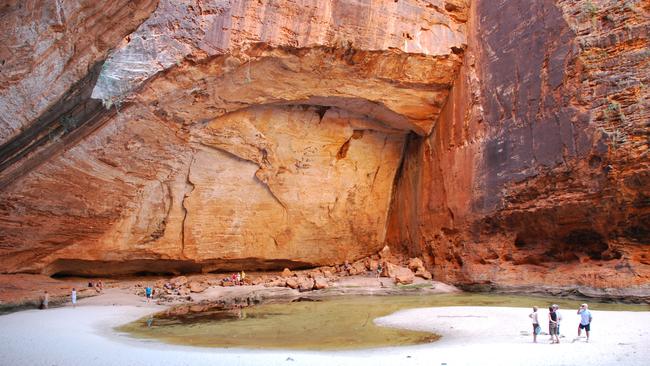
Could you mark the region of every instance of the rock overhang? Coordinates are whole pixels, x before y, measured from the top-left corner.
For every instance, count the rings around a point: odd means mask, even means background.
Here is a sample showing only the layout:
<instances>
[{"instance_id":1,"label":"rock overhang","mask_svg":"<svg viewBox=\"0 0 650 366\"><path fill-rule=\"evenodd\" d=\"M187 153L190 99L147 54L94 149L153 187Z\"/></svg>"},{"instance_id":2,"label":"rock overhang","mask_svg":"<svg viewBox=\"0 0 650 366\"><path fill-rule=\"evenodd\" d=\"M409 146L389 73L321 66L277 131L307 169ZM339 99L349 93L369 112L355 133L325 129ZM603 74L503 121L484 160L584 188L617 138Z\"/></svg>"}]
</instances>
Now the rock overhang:
<instances>
[{"instance_id":1,"label":"rock overhang","mask_svg":"<svg viewBox=\"0 0 650 366\"><path fill-rule=\"evenodd\" d=\"M184 64L217 63L206 71L218 73L222 81L220 92L233 87L252 94L251 99L240 101L246 105L297 101L313 98L339 97L362 100L367 99L369 103L355 103L362 110L386 109L370 116L375 119L386 118L399 128L408 128L421 135L429 134L445 100L461 61L458 51L466 46L464 19L452 16L467 10L438 1L430 1L425 4L414 1L386 2L371 5L352 1L324 2L314 1L297 3L292 1L259 3L254 5L243 2L210 2L197 7L192 2L163 0L150 18L117 49L107 59L91 97L113 104L120 102L161 72L177 69ZM211 106L228 112L239 108L235 106ZM236 97L225 95L226 101L239 102ZM180 67L182 71L192 78L193 71ZM248 92L244 86L254 82Z\"/></svg>"},{"instance_id":2,"label":"rock overhang","mask_svg":"<svg viewBox=\"0 0 650 366\"><path fill-rule=\"evenodd\" d=\"M6 221L4 257L7 271L92 275L95 263L117 271L116 265L123 261L127 272L160 260L157 271L176 268L227 269L227 263L253 257L265 269L287 263L306 265L333 264L371 254L382 248L394 178L402 159L404 142L409 132L426 135L432 130L460 65L464 43L464 23L449 15L442 1L361 4L352 1L300 3L285 0L286 7L274 8L275 2L209 2L201 7L186 1L161 1L155 13L121 44L104 63L91 96L102 100L111 113L98 130L62 150L1 194L5 212L29 227L48 222L25 237L23 230ZM44 192L61 192L43 197Z\"/></svg>"}]
</instances>

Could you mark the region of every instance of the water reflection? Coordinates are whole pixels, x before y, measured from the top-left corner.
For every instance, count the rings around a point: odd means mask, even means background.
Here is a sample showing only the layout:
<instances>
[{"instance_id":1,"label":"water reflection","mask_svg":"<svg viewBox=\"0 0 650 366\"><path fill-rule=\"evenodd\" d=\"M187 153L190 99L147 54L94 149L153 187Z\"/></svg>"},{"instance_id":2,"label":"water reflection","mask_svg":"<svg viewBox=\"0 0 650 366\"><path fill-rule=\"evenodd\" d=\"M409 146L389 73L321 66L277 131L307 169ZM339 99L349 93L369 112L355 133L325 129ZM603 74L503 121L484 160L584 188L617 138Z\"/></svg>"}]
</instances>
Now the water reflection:
<instances>
[{"instance_id":1,"label":"water reflection","mask_svg":"<svg viewBox=\"0 0 650 366\"><path fill-rule=\"evenodd\" d=\"M117 329L137 337L155 339L168 343L212 347L272 348L326 350L365 348L421 344L436 341L440 337L436 334L375 326L374 319L404 309L420 307L445 306L515 306L528 307L534 304L542 306L546 303L558 303L565 309L575 309L581 300L561 300L549 298L467 294L454 295L400 296L362 296L335 298L319 302L304 301L278 304L268 304L245 308L237 307L226 309L218 305L195 305L181 306L126 325ZM650 310L650 306L636 305L600 304L592 303L591 308L599 310Z\"/></svg>"}]
</instances>

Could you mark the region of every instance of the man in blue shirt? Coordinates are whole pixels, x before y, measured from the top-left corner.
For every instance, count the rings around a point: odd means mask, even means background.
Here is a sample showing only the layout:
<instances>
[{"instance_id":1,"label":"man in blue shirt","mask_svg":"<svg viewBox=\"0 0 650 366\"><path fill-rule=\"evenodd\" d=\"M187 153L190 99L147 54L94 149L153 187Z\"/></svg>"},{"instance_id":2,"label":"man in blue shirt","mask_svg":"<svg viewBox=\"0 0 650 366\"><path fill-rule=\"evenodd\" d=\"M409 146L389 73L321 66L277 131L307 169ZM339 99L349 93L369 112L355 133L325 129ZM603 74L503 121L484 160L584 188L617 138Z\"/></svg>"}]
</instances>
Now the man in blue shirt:
<instances>
[{"instance_id":1,"label":"man in blue shirt","mask_svg":"<svg viewBox=\"0 0 650 366\"><path fill-rule=\"evenodd\" d=\"M588 311L588 306L586 303L581 305L577 312L581 317L580 323L578 329L578 337L582 336L581 335L581 329L585 329L586 334L587 338L587 343L589 340L590 324L592 320L592 316L589 310Z\"/></svg>"},{"instance_id":2,"label":"man in blue shirt","mask_svg":"<svg viewBox=\"0 0 650 366\"><path fill-rule=\"evenodd\" d=\"M152 297L152 288L149 286L148 286L145 288L146 302L149 303Z\"/></svg>"}]
</instances>

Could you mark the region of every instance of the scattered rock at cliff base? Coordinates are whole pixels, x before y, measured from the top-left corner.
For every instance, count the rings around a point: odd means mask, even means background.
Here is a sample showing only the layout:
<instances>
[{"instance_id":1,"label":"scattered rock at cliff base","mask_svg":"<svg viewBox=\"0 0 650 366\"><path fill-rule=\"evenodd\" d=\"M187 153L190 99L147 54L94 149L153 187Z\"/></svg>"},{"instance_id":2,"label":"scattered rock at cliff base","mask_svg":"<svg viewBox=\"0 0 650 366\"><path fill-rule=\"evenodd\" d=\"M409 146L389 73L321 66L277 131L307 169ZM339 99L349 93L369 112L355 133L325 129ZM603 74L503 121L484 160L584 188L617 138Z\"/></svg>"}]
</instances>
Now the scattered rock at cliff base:
<instances>
[{"instance_id":1,"label":"scattered rock at cliff base","mask_svg":"<svg viewBox=\"0 0 650 366\"><path fill-rule=\"evenodd\" d=\"M373 273L377 273L377 269L379 268L379 261L375 259L368 259L368 270L369 270Z\"/></svg>"},{"instance_id":2,"label":"scattered rock at cliff base","mask_svg":"<svg viewBox=\"0 0 650 366\"><path fill-rule=\"evenodd\" d=\"M402 284L410 284L414 282L415 276L413 272L408 268L399 266L389 262L385 262L382 270L381 277L389 277L394 279L395 283Z\"/></svg>"},{"instance_id":3,"label":"scattered rock at cliff base","mask_svg":"<svg viewBox=\"0 0 650 366\"><path fill-rule=\"evenodd\" d=\"M325 278L332 281L337 279L338 277L330 270L322 270L322 272Z\"/></svg>"},{"instance_id":4,"label":"scattered rock at cliff base","mask_svg":"<svg viewBox=\"0 0 650 366\"><path fill-rule=\"evenodd\" d=\"M285 267L281 274L281 276L285 278L293 276L293 275L292 271Z\"/></svg>"},{"instance_id":5,"label":"scattered rock at cliff base","mask_svg":"<svg viewBox=\"0 0 650 366\"><path fill-rule=\"evenodd\" d=\"M313 290L314 288L314 279L305 277L298 277L298 288L300 292L304 292Z\"/></svg>"},{"instance_id":6,"label":"scattered rock at cliff base","mask_svg":"<svg viewBox=\"0 0 650 366\"><path fill-rule=\"evenodd\" d=\"M189 288L190 292L195 293L200 293L205 291L208 287L209 286L205 283L197 281L193 281L189 283Z\"/></svg>"},{"instance_id":7,"label":"scattered rock at cliff base","mask_svg":"<svg viewBox=\"0 0 650 366\"><path fill-rule=\"evenodd\" d=\"M398 284L411 284L413 283L415 279L415 275L414 274L410 269L403 267L396 266L395 275L395 283Z\"/></svg>"},{"instance_id":8,"label":"scattered rock at cliff base","mask_svg":"<svg viewBox=\"0 0 650 366\"><path fill-rule=\"evenodd\" d=\"M329 287L329 285L326 278L321 276L318 276L314 278L314 289L319 290L324 289Z\"/></svg>"},{"instance_id":9,"label":"scattered rock at cliff base","mask_svg":"<svg viewBox=\"0 0 650 366\"><path fill-rule=\"evenodd\" d=\"M422 268L417 271L416 270L415 276L428 280L432 280L433 277L431 273L425 269Z\"/></svg>"},{"instance_id":10,"label":"scattered rock at cliff base","mask_svg":"<svg viewBox=\"0 0 650 366\"><path fill-rule=\"evenodd\" d=\"M287 286L287 279L280 277L276 277L269 280L267 280L264 284L265 287L283 287Z\"/></svg>"},{"instance_id":11,"label":"scattered rock at cliff base","mask_svg":"<svg viewBox=\"0 0 650 366\"><path fill-rule=\"evenodd\" d=\"M408 262L407 267L414 272L416 272L421 269L425 269L422 260L419 258L410 258Z\"/></svg>"},{"instance_id":12,"label":"scattered rock at cliff base","mask_svg":"<svg viewBox=\"0 0 650 366\"><path fill-rule=\"evenodd\" d=\"M364 261L358 261L354 263L353 263L348 272L350 276L351 275L356 275L363 274L367 269Z\"/></svg>"},{"instance_id":13,"label":"scattered rock at cliff base","mask_svg":"<svg viewBox=\"0 0 650 366\"><path fill-rule=\"evenodd\" d=\"M395 275L395 265L389 262L384 261L383 264L382 268L381 277L386 277L393 278Z\"/></svg>"},{"instance_id":14,"label":"scattered rock at cliff base","mask_svg":"<svg viewBox=\"0 0 650 366\"><path fill-rule=\"evenodd\" d=\"M178 288L186 284L187 284L188 280L187 277L183 276L179 276L179 277L172 278L169 282L174 288Z\"/></svg>"},{"instance_id":15,"label":"scattered rock at cliff base","mask_svg":"<svg viewBox=\"0 0 650 366\"><path fill-rule=\"evenodd\" d=\"M287 278L285 283L286 287L293 288L291 289L296 289L299 287L299 283L297 278L295 277L289 277L291 278Z\"/></svg>"},{"instance_id":16,"label":"scattered rock at cliff base","mask_svg":"<svg viewBox=\"0 0 650 366\"><path fill-rule=\"evenodd\" d=\"M431 280L432 279L432 275L424 266L423 261L419 258L410 258L407 265L408 268L415 273L415 276L420 277L427 280Z\"/></svg>"}]
</instances>

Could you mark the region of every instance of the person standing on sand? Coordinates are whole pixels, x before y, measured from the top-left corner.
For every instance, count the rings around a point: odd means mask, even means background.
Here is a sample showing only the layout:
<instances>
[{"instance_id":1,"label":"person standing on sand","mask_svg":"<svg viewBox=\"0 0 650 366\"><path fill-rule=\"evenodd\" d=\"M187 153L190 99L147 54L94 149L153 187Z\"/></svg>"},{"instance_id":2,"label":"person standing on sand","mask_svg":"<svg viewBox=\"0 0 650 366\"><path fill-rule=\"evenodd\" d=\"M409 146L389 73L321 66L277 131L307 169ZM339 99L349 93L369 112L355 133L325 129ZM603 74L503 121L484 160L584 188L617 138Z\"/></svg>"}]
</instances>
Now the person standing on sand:
<instances>
[{"instance_id":1,"label":"person standing on sand","mask_svg":"<svg viewBox=\"0 0 650 366\"><path fill-rule=\"evenodd\" d=\"M530 317L532 321L533 331L533 335L534 343L538 343L537 342L536 340L540 325L539 326L538 314L537 312L538 308L537 306L533 306L533 312L528 316Z\"/></svg>"},{"instance_id":2,"label":"person standing on sand","mask_svg":"<svg viewBox=\"0 0 650 366\"><path fill-rule=\"evenodd\" d=\"M557 335L559 338L560 334L560 323L562 323L562 315L560 312L560 305L556 304L553 304L553 309L555 310L555 314L557 314Z\"/></svg>"},{"instance_id":3,"label":"person standing on sand","mask_svg":"<svg viewBox=\"0 0 650 366\"><path fill-rule=\"evenodd\" d=\"M560 343L557 331L557 315L554 310L553 306L549 306L549 332L551 336L551 343Z\"/></svg>"},{"instance_id":4,"label":"person standing on sand","mask_svg":"<svg viewBox=\"0 0 650 366\"><path fill-rule=\"evenodd\" d=\"M581 329L585 329L587 340L585 341L589 342L590 324L592 321L592 317L591 313L588 309L588 305L585 303L580 306L577 312L581 317L580 323L578 327L578 337L582 336L581 335Z\"/></svg>"},{"instance_id":5,"label":"person standing on sand","mask_svg":"<svg viewBox=\"0 0 650 366\"><path fill-rule=\"evenodd\" d=\"M72 288L71 295L71 301L74 309L76 307L77 299L77 295L76 288Z\"/></svg>"},{"instance_id":6,"label":"person standing on sand","mask_svg":"<svg viewBox=\"0 0 650 366\"><path fill-rule=\"evenodd\" d=\"M44 291L44 293L41 299L41 304L40 308L43 309L48 309L49 303L49 295L48 291Z\"/></svg>"}]
</instances>

